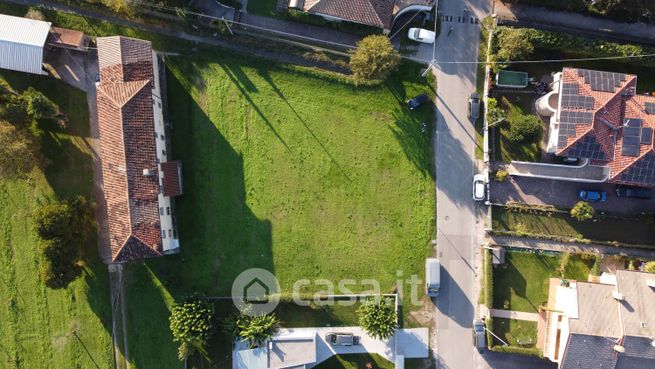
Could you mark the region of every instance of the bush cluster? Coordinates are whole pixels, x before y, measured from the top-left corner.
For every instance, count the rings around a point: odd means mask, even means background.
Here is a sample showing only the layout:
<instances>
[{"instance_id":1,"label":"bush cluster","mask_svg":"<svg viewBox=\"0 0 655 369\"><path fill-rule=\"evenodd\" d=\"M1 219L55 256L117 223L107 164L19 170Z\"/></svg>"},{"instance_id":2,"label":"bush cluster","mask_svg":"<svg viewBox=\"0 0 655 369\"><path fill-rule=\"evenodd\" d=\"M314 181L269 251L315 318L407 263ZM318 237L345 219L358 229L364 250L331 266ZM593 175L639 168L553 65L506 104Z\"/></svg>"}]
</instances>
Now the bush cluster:
<instances>
[{"instance_id":1,"label":"bush cluster","mask_svg":"<svg viewBox=\"0 0 655 369\"><path fill-rule=\"evenodd\" d=\"M40 239L40 252L43 260L40 267L40 277L43 283L52 288L64 288L80 274L80 269L79 265L82 247L86 244L90 237L96 230L96 225L93 213L93 206L83 196L79 196L71 201L66 200L44 205L35 211L34 217L35 221L34 228Z\"/></svg>"},{"instance_id":2,"label":"bush cluster","mask_svg":"<svg viewBox=\"0 0 655 369\"><path fill-rule=\"evenodd\" d=\"M178 354L180 360L185 360L188 356L197 351L204 352L207 342L211 337L215 331L215 306L207 299L201 295L193 295L185 298L183 302L173 307L169 320L170 328L172 332L174 341L180 343Z\"/></svg>"}]
</instances>

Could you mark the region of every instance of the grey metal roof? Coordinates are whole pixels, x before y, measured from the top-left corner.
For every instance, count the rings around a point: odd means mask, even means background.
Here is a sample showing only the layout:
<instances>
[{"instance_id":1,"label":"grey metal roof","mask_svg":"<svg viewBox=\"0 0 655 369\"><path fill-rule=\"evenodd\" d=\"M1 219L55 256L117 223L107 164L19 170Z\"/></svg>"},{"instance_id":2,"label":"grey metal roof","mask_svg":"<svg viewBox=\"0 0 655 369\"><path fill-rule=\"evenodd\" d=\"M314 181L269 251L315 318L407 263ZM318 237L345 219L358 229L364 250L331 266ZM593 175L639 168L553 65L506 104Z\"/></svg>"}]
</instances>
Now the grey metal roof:
<instances>
[{"instance_id":1,"label":"grey metal roof","mask_svg":"<svg viewBox=\"0 0 655 369\"><path fill-rule=\"evenodd\" d=\"M621 337L621 329L619 319L617 302L612 296L612 292L615 291L615 287L610 285L582 282L577 282L579 319L570 319L570 332L579 334L599 336L616 337Z\"/></svg>"},{"instance_id":2,"label":"grey metal roof","mask_svg":"<svg viewBox=\"0 0 655 369\"><path fill-rule=\"evenodd\" d=\"M597 336L576 334L570 334L568 342L559 369L608 369L615 368L618 357L613 348L615 344L616 338L610 338Z\"/></svg>"},{"instance_id":3,"label":"grey metal roof","mask_svg":"<svg viewBox=\"0 0 655 369\"><path fill-rule=\"evenodd\" d=\"M655 275L647 273L635 271L619 270L617 273L617 289L624 297L624 301L621 301L621 318L623 323L624 333L627 336L635 336L655 338L655 290L647 285L648 280L655 280Z\"/></svg>"},{"instance_id":4,"label":"grey metal roof","mask_svg":"<svg viewBox=\"0 0 655 369\"><path fill-rule=\"evenodd\" d=\"M0 14L0 41L28 45L43 47L47 39L51 24L50 22L41 21L30 19Z\"/></svg>"}]
</instances>

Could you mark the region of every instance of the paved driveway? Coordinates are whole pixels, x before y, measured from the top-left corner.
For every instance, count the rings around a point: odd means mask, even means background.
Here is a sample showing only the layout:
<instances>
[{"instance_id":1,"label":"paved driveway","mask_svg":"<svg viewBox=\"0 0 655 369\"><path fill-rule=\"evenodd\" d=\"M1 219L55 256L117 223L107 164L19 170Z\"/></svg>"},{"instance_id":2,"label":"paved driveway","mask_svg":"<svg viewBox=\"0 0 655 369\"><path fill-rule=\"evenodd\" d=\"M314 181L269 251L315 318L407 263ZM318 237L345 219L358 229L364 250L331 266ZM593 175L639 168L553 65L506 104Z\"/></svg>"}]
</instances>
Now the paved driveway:
<instances>
[{"instance_id":1,"label":"paved driveway","mask_svg":"<svg viewBox=\"0 0 655 369\"><path fill-rule=\"evenodd\" d=\"M569 208L579 201L577 194L579 189L584 188L607 191L607 201L603 203L597 202L592 204L596 209L613 213L629 215L655 211L655 198L647 200L617 197L615 193L616 185L608 184L587 184L516 176L504 182L490 181L490 192L492 203L498 203L519 202L537 205L552 205Z\"/></svg>"},{"instance_id":2,"label":"paved driveway","mask_svg":"<svg viewBox=\"0 0 655 369\"><path fill-rule=\"evenodd\" d=\"M480 355L484 363L484 368L497 369L557 369L557 364L544 359L530 356L516 355L487 351Z\"/></svg>"}]
</instances>

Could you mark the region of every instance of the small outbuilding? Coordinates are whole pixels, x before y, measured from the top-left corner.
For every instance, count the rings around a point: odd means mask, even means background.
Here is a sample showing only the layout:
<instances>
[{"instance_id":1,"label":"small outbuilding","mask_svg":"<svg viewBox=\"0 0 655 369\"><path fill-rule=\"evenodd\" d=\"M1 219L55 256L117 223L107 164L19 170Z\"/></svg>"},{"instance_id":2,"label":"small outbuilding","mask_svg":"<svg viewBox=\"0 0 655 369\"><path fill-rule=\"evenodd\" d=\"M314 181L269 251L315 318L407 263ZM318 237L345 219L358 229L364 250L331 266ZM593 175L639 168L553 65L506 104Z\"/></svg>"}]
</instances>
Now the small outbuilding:
<instances>
[{"instance_id":1,"label":"small outbuilding","mask_svg":"<svg viewBox=\"0 0 655 369\"><path fill-rule=\"evenodd\" d=\"M35 74L45 74L42 67L44 55L44 47L50 31L51 26L50 22L41 21L25 18L11 16L0 14L0 68Z\"/></svg>"}]
</instances>

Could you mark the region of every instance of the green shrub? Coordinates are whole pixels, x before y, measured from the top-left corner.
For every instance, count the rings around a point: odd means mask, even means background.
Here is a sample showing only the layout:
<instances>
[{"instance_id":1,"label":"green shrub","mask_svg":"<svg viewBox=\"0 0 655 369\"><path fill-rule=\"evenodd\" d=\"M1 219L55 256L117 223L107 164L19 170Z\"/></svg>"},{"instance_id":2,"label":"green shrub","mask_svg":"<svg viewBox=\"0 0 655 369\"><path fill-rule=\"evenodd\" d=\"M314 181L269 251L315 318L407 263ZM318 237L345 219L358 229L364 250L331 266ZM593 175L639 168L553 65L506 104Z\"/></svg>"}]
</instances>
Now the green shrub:
<instances>
[{"instance_id":1,"label":"green shrub","mask_svg":"<svg viewBox=\"0 0 655 369\"><path fill-rule=\"evenodd\" d=\"M178 354L180 360L184 360L197 350L204 353L207 342L211 337L215 330L215 309L214 304L201 295L194 295L186 297L182 303L173 307L169 318L170 328L172 332L174 341L180 343Z\"/></svg>"},{"instance_id":2,"label":"green shrub","mask_svg":"<svg viewBox=\"0 0 655 369\"><path fill-rule=\"evenodd\" d=\"M397 68L400 61L400 55L394 48L387 36L381 35L372 35L364 38L357 43L356 49L350 52L350 61L349 65L355 81L384 80L391 72Z\"/></svg>"},{"instance_id":3,"label":"green shrub","mask_svg":"<svg viewBox=\"0 0 655 369\"><path fill-rule=\"evenodd\" d=\"M26 105L26 110L29 115L35 119L47 119L55 117L59 112L59 107L47 97L39 91L35 90L33 87L29 87L26 91L23 92L22 97Z\"/></svg>"},{"instance_id":4,"label":"green shrub","mask_svg":"<svg viewBox=\"0 0 655 369\"><path fill-rule=\"evenodd\" d=\"M494 179L498 182L504 182L507 178L509 174L506 170L500 169L501 170L497 170L494 175Z\"/></svg>"},{"instance_id":5,"label":"green shrub","mask_svg":"<svg viewBox=\"0 0 655 369\"><path fill-rule=\"evenodd\" d=\"M646 272L655 274L655 261L650 261L644 264L644 271Z\"/></svg>"},{"instance_id":6,"label":"green shrub","mask_svg":"<svg viewBox=\"0 0 655 369\"><path fill-rule=\"evenodd\" d=\"M574 218L579 221L585 221L590 220L594 218L596 213L594 208L588 203L584 201L578 201L575 205L571 210L570 215Z\"/></svg>"},{"instance_id":7,"label":"green shrub","mask_svg":"<svg viewBox=\"0 0 655 369\"><path fill-rule=\"evenodd\" d=\"M601 275L601 271L600 269L602 260L602 256L600 254L596 254L595 257L594 263L590 271L590 274L594 276L599 276Z\"/></svg>"},{"instance_id":8,"label":"green shrub","mask_svg":"<svg viewBox=\"0 0 655 369\"><path fill-rule=\"evenodd\" d=\"M372 337L378 339L387 339L393 335L398 325L398 317L393 303L391 299L378 296L364 301L357 311L359 325Z\"/></svg>"},{"instance_id":9,"label":"green shrub","mask_svg":"<svg viewBox=\"0 0 655 369\"><path fill-rule=\"evenodd\" d=\"M510 128L506 136L508 140L515 143L519 143L529 141L536 140L540 137L543 130L543 123L537 116L530 114L526 115L521 115L513 117L510 121Z\"/></svg>"},{"instance_id":10,"label":"green shrub","mask_svg":"<svg viewBox=\"0 0 655 369\"><path fill-rule=\"evenodd\" d=\"M495 38L498 46L495 55L495 61L500 62L504 62L512 60L525 60L533 54L534 50L534 46L530 39L526 35L525 29L519 28L515 28L501 27Z\"/></svg>"},{"instance_id":11,"label":"green shrub","mask_svg":"<svg viewBox=\"0 0 655 369\"><path fill-rule=\"evenodd\" d=\"M80 274L79 262L81 257L81 250L96 230L96 225L92 206L84 197L80 196L70 201L62 201L44 205L35 211L34 218L34 229L41 240L40 245L40 253L42 257L42 264L40 268L40 276L43 283L52 288L61 288L65 287Z\"/></svg>"},{"instance_id":12,"label":"green shrub","mask_svg":"<svg viewBox=\"0 0 655 369\"><path fill-rule=\"evenodd\" d=\"M526 348L522 347L512 346L497 345L493 346L492 350L496 352L500 352L507 353L524 355L542 357L542 353L541 350L535 347L531 348Z\"/></svg>"}]
</instances>

